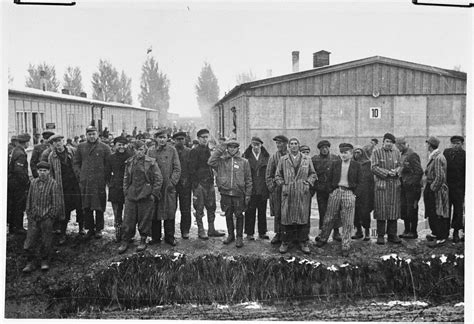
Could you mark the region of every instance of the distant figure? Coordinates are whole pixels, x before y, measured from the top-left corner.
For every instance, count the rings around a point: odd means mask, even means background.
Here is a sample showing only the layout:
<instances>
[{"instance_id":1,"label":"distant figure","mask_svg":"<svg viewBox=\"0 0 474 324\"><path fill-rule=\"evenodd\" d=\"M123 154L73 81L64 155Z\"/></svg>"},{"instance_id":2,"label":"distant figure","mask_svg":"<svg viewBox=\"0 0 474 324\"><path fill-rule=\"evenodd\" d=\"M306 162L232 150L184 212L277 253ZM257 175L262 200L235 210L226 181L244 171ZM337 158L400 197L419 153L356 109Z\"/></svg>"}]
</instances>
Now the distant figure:
<instances>
[{"instance_id":1,"label":"distant figure","mask_svg":"<svg viewBox=\"0 0 474 324\"><path fill-rule=\"evenodd\" d=\"M109 132L108 127L105 127L102 133L102 137L107 138L108 138L109 134Z\"/></svg>"},{"instance_id":2,"label":"distant figure","mask_svg":"<svg viewBox=\"0 0 474 324\"><path fill-rule=\"evenodd\" d=\"M135 138L137 135L137 126L135 126L132 132L132 136ZM122 132L122 136L125 136L126 135L124 129Z\"/></svg>"}]
</instances>

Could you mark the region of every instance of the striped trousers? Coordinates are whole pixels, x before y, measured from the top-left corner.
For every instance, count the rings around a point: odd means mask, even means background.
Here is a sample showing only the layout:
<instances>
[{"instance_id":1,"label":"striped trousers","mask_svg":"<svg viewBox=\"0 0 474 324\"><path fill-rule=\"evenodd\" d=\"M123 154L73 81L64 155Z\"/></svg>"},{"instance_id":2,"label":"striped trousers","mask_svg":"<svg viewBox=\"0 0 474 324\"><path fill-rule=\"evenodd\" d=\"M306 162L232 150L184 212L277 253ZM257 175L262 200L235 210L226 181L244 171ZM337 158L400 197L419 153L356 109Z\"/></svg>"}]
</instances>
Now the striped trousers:
<instances>
[{"instance_id":1,"label":"striped trousers","mask_svg":"<svg viewBox=\"0 0 474 324\"><path fill-rule=\"evenodd\" d=\"M324 219L322 232L320 237L322 241L326 242L336 222L342 223L342 249L347 250L350 248L352 228L354 219L356 197L352 191L347 189L338 188L330 193L327 210Z\"/></svg>"}]
</instances>

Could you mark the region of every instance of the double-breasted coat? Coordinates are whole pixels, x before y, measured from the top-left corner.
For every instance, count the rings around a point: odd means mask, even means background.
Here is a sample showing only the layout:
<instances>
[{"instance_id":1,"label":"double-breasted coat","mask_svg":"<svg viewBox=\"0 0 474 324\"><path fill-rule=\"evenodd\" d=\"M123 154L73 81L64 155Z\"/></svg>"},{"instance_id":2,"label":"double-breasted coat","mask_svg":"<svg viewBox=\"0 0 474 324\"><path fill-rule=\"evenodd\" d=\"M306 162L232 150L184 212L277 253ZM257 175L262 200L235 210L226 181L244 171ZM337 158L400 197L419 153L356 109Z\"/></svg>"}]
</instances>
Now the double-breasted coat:
<instances>
[{"instance_id":1,"label":"double-breasted coat","mask_svg":"<svg viewBox=\"0 0 474 324\"><path fill-rule=\"evenodd\" d=\"M252 195L259 195L263 197L261 198L267 199L269 195L265 177L266 177L266 171L270 155L269 154L266 149L262 145L260 154L258 160L255 157L252 152L252 146L249 146L244 153L243 156L245 158L249 161L252 177Z\"/></svg>"},{"instance_id":2,"label":"double-breasted coat","mask_svg":"<svg viewBox=\"0 0 474 324\"><path fill-rule=\"evenodd\" d=\"M105 211L106 205L106 166L107 160L111 152L109 146L103 143L99 139L92 144L88 141L80 143L74 156L74 168L79 180L79 185L81 190L82 204L83 209L87 209Z\"/></svg>"},{"instance_id":3,"label":"double-breasted coat","mask_svg":"<svg viewBox=\"0 0 474 324\"><path fill-rule=\"evenodd\" d=\"M310 186L313 186L315 181L318 179L310 157L304 155L299 152L295 159L290 157L290 153L281 158L276 170L275 177L277 183L281 188L281 224L285 225L302 224L308 224L311 200Z\"/></svg>"},{"instance_id":4,"label":"double-breasted coat","mask_svg":"<svg viewBox=\"0 0 474 324\"><path fill-rule=\"evenodd\" d=\"M148 150L147 155L155 159L160 169L163 179L163 183L161 189L161 199L158 201L155 216L157 220L162 220L175 219L175 215L177 206L176 201L176 186L180 179L181 171L179 156L175 148L167 143L164 147L158 146Z\"/></svg>"}]
</instances>

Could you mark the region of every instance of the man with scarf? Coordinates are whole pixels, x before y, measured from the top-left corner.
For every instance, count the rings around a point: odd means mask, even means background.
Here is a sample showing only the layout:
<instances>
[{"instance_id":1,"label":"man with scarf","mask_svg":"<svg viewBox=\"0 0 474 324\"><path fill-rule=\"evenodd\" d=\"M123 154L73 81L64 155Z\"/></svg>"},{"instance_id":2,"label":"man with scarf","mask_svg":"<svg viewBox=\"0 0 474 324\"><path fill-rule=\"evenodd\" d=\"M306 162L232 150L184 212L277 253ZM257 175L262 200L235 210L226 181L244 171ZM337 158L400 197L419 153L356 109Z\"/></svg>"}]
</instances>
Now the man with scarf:
<instances>
[{"instance_id":1,"label":"man with scarf","mask_svg":"<svg viewBox=\"0 0 474 324\"><path fill-rule=\"evenodd\" d=\"M48 158L48 162L50 166L50 176L57 181L59 191L62 197L62 209L57 222L56 228L59 228L60 232L59 244L61 245L65 243L66 239L66 231L68 223L70 219L70 215L73 210L76 210L76 221L79 226L79 234L84 235L84 220L81 199L81 195L79 185L73 167L73 161L75 153L75 150L64 145L63 136L58 134L51 136L48 142L52 145L53 149Z\"/></svg>"},{"instance_id":2,"label":"man with scarf","mask_svg":"<svg viewBox=\"0 0 474 324\"><path fill-rule=\"evenodd\" d=\"M275 182L281 189L281 230L283 234L282 243L279 249L280 253L287 253L289 246L289 242L294 240L298 241L302 252L306 254L310 253L308 242L309 238L306 228L309 218L311 199L310 187L313 186L317 178L312 162L309 156L303 155L299 150L300 143L298 139L293 138L289 140L289 146L290 152L281 158L278 164L275 174Z\"/></svg>"},{"instance_id":3,"label":"man with scarf","mask_svg":"<svg viewBox=\"0 0 474 324\"><path fill-rule=\"evenodd\" d=\"M114 139L114 152L107 158L107 167L106 172L109 191L107 200L111 202L114 215L114 224L116 241L120 243L121 237L121 230L123 219L123 211L125 200L123 189L123 183L125 168L125 161L133 155L127 149L128 142L125 137L119 136Z\"/></svg>"}]
</instances>

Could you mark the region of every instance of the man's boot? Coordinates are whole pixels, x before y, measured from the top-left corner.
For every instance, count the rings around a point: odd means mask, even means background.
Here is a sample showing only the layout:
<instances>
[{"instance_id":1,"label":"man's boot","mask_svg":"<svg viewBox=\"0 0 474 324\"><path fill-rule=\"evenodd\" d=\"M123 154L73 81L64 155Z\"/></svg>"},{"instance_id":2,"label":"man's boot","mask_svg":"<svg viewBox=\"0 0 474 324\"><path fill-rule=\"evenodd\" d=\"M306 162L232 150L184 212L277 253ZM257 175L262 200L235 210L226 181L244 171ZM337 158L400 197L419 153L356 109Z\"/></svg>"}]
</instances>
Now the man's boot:
<instances>
[{"instance_id":1,"label":"man's boot","mask_svg":"<svg viewBox=\"0 0 474 324\"><path fill-rule=\"evenodd\" d=\"M208 236L211 237L220 237L225 236L225 233L220 231L216 230L214 225L214 221L208 223Z\"/></svg>"},{"instance_id":2,"label":"man's boot","mask_svg":"<svg viewBox=\"0 0 474 324\"><path fill-rule=\"evenodd\" d=\"M459 230L453 230L453 241L454 243L458 243L460 241Z\"/></svg>"},{"instance_id":3,"label":"man's boot","mask_svg":"<svg viewBox=\"0 0 474 324\"><path fill-rule=\"evenodd\" d=\"M281 237L280 233L276 233L274 237L272 238L271 243L272 244L277 244L281 243Z\"/></svg>"},{"instance_id":4,"label":"man's boot","mask_svg":"<svg viewBox=\"0 0 474 324\"><path fill-rule=\"evenodd\" d=\"M122 224L115 224L115 240L117 243L121 241L122 229Z\"/></svg>"},{"instance_id":5,"label":"man's boot","mask_svg":"<svg viewBox=\"0 0 474 324\"><path fill-rule=\"evenodd\" d=\"M356 230L355 236L354 234L351 238L354 239L359 239L363 238L362 230L361 226L358 226Z\"/></svg>"},{"instance_id":6,"label":"man's boot","mask_svg":"<svg viewBox=\"0 0 474 324\"><path fill-rule=\"evenodd\" d=\"M342 240L341 233L340 235L339 228L334 228L333 231L333 240L336 241L341 242Z\"/></svg>"},{"instance_id":7,"label":"man's boot","mask_svg":"<svg viewBox=\"0 0 474 324\"><path fill-rule=\"evenodd\" d=\"M198 228L198 237L203 240L208 240L208 235L207 235L205 230L203 226L202 217L200 217L196 216L196 221Z\"/></svg>"},{"instance_id":8,"label":"man's boot","mask_svg":"<svg viewBox=\"0 0 474 324\"><path fill-rule=\"evenodd\" d=\"M83 222L79 222L79 230L78 234L81 236L85 235L86 234L84 230L84 226Z\"/></svg>"},{"instance_id":9,"label":"man's boot","mask_svg":"<svg viewBox=\"0 0 474 324\"><path fill-rule=\"evenodd\" d=\"M235 237L234 233L229 233L229 235L227 237L223 242L223 244L227 244L225 245L232 243L234 240L235 242Z\"/></svg>"},{"instance_id":10,"label":"man's boot","mask_svg":"<svg viewBox=\"0 0 474 324\"><path fill-rule=\"evenodd\" d=\"M369 228L365 228L364 231L365 231L364 234L364 239L362 240L366 241L370 241L370 230Z\"/></svg>"},{"instance_id":11,"label":"man's boot","mask_svg":"<svg viewBox=\"0 0 474 324\"><path fill-rule=\"evenodd\" d=\"M225 244L230 244L231 242L235 241L235 236L234 229L235 231L234 225L233 218L232 214L230 217L226 217L226 222L228 233L228 237L222 242Z\"/></svg>"},{"instance_id":12,"label":"man's boot","mask_svg":"<svg viewBox=\"0 0 474 324\"><path fill-rule=\"evenodd\" d=\"M243 245L243 238L241 237L237 237L236 240L236 247L238 248L243 247L244 243Z\"/></svg>"},{"instance_id":13,"label":"man's boot","mask_svg":"<svg viewBox=\"0 0 474 324\"><path fill-rule=\"evenodd\" d=\"M139 252L144 251L147 247L146 240L146 236L142 236L140 242L140 243L137 248L136 251Z\"/></svg>"}]
</instances>

